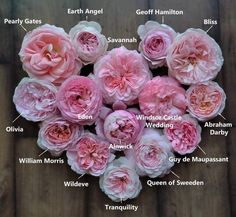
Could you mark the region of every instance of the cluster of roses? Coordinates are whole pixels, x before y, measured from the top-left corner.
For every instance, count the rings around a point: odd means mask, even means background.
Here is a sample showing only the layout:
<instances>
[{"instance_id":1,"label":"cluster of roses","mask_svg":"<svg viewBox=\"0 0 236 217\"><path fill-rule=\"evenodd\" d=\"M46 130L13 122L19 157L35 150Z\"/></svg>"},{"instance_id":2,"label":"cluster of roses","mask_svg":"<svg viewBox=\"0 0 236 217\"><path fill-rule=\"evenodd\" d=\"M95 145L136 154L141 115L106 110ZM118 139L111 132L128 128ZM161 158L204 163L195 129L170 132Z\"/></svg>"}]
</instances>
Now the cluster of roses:
<instances>
[{"instance_id":1,"label":"cluster of roses","mask_svg":"<svg viewBox=\"0 0 236 217\"><path fill-rule=\"evenodd\" d=\"M196 120L205 121L213 118L224 110L226 96L221 87L213 80L223 65L223 59L220 47L207 33L199 29L190 29L179 35L169 26L152 21L148 21L145 25L138 26L138 34L141 39L139 46L140 53L134 50L129 50L122 46L107 52L108 44L106 38L101 33L101 26L95 22L82 21L71 29L68 35L63 29L48 24L41 26L26 34L19 54L24 68L30 77L23 78L15 90L13 100L19 113L29 121L40 122L40 127L37 144L43 149L50 151L53 155L58 156L65 150L68 159L68 163L77 174L90 174L94 176L100 176L100 187L112 200L118 201L136 197L142 188L139 176L159 177L168 173L174 164L168 160L176 152L182 155L191 153L195 150L201 139L201 128ZM141 114L145 116L180 116L182 120L175 120L163 121L173 126L162 130L145 128L146 121L136 117ZM150 69L168 65L168 76L157 76L153 78ZM87 64L94 64L94 72L87 77L78 75L82 66ZM110 144L123 145L131 145L132 149L110 149ZM83 129L83 125L95 125L96 134ZM115 151L124 151L124 155L115 160ZM181 84L190 86L185 90ZM155 124L161 121L153 120Z\"/></svg>"}]
</instances>

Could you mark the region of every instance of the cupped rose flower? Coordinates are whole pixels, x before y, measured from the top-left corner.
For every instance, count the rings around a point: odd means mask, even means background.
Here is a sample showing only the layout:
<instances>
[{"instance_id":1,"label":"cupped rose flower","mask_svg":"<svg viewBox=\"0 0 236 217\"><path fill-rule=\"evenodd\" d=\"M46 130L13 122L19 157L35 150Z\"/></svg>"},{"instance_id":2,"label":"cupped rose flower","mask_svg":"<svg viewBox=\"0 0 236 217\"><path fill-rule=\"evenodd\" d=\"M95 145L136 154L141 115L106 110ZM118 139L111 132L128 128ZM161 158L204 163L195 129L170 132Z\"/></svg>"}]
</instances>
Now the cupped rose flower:
<instances>
[{"instance_id":1,"label":"cupped rose flower","mask_svg":"<svg viewBox=\"0 0 236 217\"><path fill-rule=\"evenodd\" d=\"M38 140L37 142L40 148L47 150L48 150L54 155L59 155L64 151L71 147L74 143L81 135L83 132L83 127L82 127L77 124L71 123L62 117L58 115L55 116L50 118L44 121L40 124L40 128L38 136Z\"/></svg>"},{"instance_id":2,"label":"cupped rose flower","mask_svg":"<svg viewBox=\"0 0 236 217\"><path fill-rule=\"evenodd\" d=\"M141 41L139 45L139 50L146 60L147 59L150 63L151 68L161 67L162 66L166 64L166 60L167 50L169 48L173 41L176 35L176 33L170 26L153 21L147 21L144 25L140 25L138 28L137 32L141 39Z\"/></svg>"},{"instance_id":3,"label":"cupped rose flower","mask_svg":"<svg viewBox=\"0 0 236 217\"><path fill-rule=\"evenodd\" d=\"M72 42L76 49L77 53L77 57L86 65L86 64L90 64L96 62L97 59L105 53L108 47L108 43L106 38L105 36L101 34L101 26L97 22L91 21L90 22L86 21L81 21L75 26L70 30L69 34L71 38Z\"/></svg>"},{"instance_id":4,"label":"cupped rose flower","mask_svg":"<svg viewBox=\"0 0 236 217\"><path fill-rule=\"evenodd\" d=\"M102 103L102 96L100 90L96 84L92 79L85 77L76 75L69 78L64 82L62 84L58 91L57 98L57 105L62 114L64 118L74 123L78 123L82 125L86 125L86 124L90 125L95 122L98 116Z\"/></svg>"},{"instance_id":5,"label":"cupped rose flower","mask_svg":"<svg viewBox=\"0 0 236 217\"><path fill-rule=\"evenodd\" d=\"M160 130L152 129L145 129L141 138L134 147L134 149L126 151L127 157L135 162L137 173L141 176L148 176L152 178L159 177L157 176L162 176L170 172L170 168L175 164L169 161L169 157L175 157L171 150L171 145L167 138L162 134Z\"/></svg>"},{"instance_id":6,"label":"cupped rose flower","mask_svg":"<svg viewBox=\"0 0 236 217\"><path fill-rule=\"evenodd\" d=\"M122 46L119 48L115 48L110 51L105 55L98 60L94 66L94 71L97 82L102 91L104 99L107 104L111 104L117 101L121 101L128 105L131 105L137 102L137 98L144 84L151 78L151 74L149 70L147 62L144 59L137 51L133 50L129 50Z\"/></svg>"},{"instance_id":7,"label":"cupped rose flower","mask_svg":"<svg viewBox=\"0 0 236 217\"><path fill-rule=\"evenodd\" d=\"M83 174L87 173L92 175L95 176L99 176L104 173L105 170L109 162L113 160L115 156L110 152L109 147L109 143L104 140L103 140L94 134L87 132L82 135L76 142L75 140L74 146L70 148L67 152L68 163L71 167L72 170L79 174Z\"/></svg>"},{"instance_id":8,"label":"cupped rose flower","mask_svg":"<svg viewBox=\"0 0 236 217\"><path fill-rule=\"evenodd\" d=\"M30 77L37 78L43 80L48 80L54 84L58 84L62 83L65 79L74 74L78 74L82 65L80 61L76 60L76 53L75 49L72 44L69 37L62 28L47 24L41 26L26 34L23 41L21 49L19 53L20 58L23 64L23 69L28 73Z\"/></svg>"},{"instance_id":9,"label":"cupped rose flower","mask_svg":"<svg viewBox=\"0 0 236 217\"><path fill-rule=\"evenodd\" d=\"M187 114L183 116L181 121L176 121L170 122L174 125L173 126L172 128L166 128L164 129L164 133L171 143L174 150L176 152L182 155L192 153L197 147L201 140L201 128L196 119L193 118L189 115Z\"/></svg>"},{"instance_id":10,"label":"cupped rose flower","mask_svg":"<svg viewBox=\"0 0 236 217\"><path fill-rule=\"evenodd\" d=\"M215 82L211 81L208 81L190 86L186 93L188 109L189 113L194 117L201 121L206 121L215 117L223 111L225 106L226 96L223 89Z\"/></svg>"},{"instance_id":11,"label":"cupped rose flower","mask_svg":"<svg viewBox=\"0 0 236 217\"><path fill-rule=\"evenodd\" d=\"M223 59L221 50L219 46L214 39L209 36L206 32L200 29L193 29L191 28L176 37L174 41L168 50L167 55L167 63L169 70L169 74L177 79L180 83L188 85L206 81L211 80L216 77L217 74L220 70L223 64Z\"/></svg>"},{"instance_id":12,"label":"cupped rose flower","mask_svg":"<svg viewBox=\"0 0 236 217\"><path fill-rule=\"evenodd\" d=\"M35 121L33 122L42 121L55 115L58 111L56 105L56 94L57 90L55 86L51 83L47 81L45 81L24 77L20 82L16 88L14 93L13 100L17 110L21 116L30 121Z\"/></svg>"},{"instance_id":13,"label":"cupped rose flower","mask_svg":"<svg viewBox=\"0 0 236 217\"><path fill-rule=\"evenodd\" d=\"M142 188L141 181L140 183L139 177L136 172L133 165L124 157L119 157L121 158L115 160L109 164L105 172L100 178L99 182L101 190L111 199L116 202L123 201L137 197L140 192Z\"/></svg>"}]
</instances>

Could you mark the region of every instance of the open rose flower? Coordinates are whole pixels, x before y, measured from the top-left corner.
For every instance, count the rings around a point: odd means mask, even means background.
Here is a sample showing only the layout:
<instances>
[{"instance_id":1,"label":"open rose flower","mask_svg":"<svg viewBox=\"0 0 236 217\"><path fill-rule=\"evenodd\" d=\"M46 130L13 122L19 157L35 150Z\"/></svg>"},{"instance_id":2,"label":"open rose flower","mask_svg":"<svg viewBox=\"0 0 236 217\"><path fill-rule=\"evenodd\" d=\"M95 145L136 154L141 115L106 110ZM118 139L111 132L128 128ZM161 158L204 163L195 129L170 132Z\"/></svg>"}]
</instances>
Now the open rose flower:
<instances>
[{"instance_id":1,"label":"open rose flower","mask_svg":"<svg viewBox=\"0 0 236 217\"><path fill-rule=\"evenodd\" d=\"M16 109L20 114L21 116L30 121L34 121L34 122L46 120L46 119L51 117L57 113L58 111L56 105L56 94L57 90L55 86L49 82L35 79L27 78L23 78L16 88L14 93L13 100L14 103L16 107Z\"/></svg>"},{"instance_id":2,"label":"open rose flower","mask_svg":"<svg viewBox=\"0 0 236 217\"><path fill-rule=\"evenodd\" d=\"M168 50L167 55L167 62L169 69L169 74L177 79L180 83L185 84L194 84L206 81L211 80L216 77L221 68L223 63L223 59L221 50L219 46L214 39L209 36L206 32L200 29L189 29L183 33L178 35Z\"/></svg>"},{"instance_id":3,"label":"open rose flower","mask_svg":"<svg viewBox=\"0 0 236 217\"><path fill-rule=\"evenodd\" d=\"M174 150L178 153L182 155L192 153L197 147L201 140L201 128L196 119L192 118L191 117L191 116L187 114L183 116L181 121L174 121L172 122L173 126L172 128L165 128L164 131L165 134L171 143Z\"/></svg>"},{"instance_id":4,"label":"open rose flower","mask_svg":"<svg viewBox=\"0 0 236 217\"><path fill-rule=\"evenodd\" d=\"M166 64L166 60L167 50L172 43L176 35L176 32L170 27L164 24L159 24L158 22L152 21L147 21L144 25L140 25L138 28L137 32L141 39L141 41L139 45L139 50L144 57L146 59L150 62L151 68L161 67L162 66Z\"/></svg>"},{"instance_id":5,"label":"open rose flower","mask_svg":"<svg viewBox=\"0 0 236 217\"><path fill-rule=\"evenodd\" d=\"M138 196L142 188L142 186L138 176L132 164L124 157L120 157L119 159L115 160L109 164L104 174L100 177L100 182L99 180L101 190L112 200L117 202L124 201L128 199L132 199Z\"/></svg>"},{"instance_id":6,"label":"open rose flower","mask_svg":"<svg viewBox=\"0 0 236 217\"><path fill-rule=\"evenodd\" d=\"M25 35L19 55L23 64L23 68L29 75L31 77L37 78L43 80L48 80L56 84L60 84L67 78L72 75L79 73L80 69L82 65L76 58L76 52L71 42L69 37L62 28L47 24L39 27L30 32Z\"/></svg>"},{"instance_id":7,"label":"open rose flower","mask_svg":"<svg viewBox=\"0 0 236 217\"><path fill-rule=\"evenodd\" d=\"M69 34L72 40L72 42L76 49L78 58L85 64L88 64L93 63L101 56L105 53L108 47L108 43L106 38L105 36L101 34L101 26L97 22L91 21L90 22L86 21L81 21L75 26L70 30Z\"/></svg>"},{"instance_id":8,"label":"open rose flower","mask_svg":"<svg viewBox=\"0 0 236 217\"><path fill-rule=\"evenodd\" d=\"M207 81L209 82L205 82L190 86L190 87L186 92L187 102L188 106L188 110L191 115L201 121L205 121L214 118L224 110L225 104L226 96L223 89L215 82L211 81Z\"/></svg>"},{"instance_id":9,"label":"open rose flower","mask_svg":"<svg viewBox=\"0 0 236 217\"><path fill-rule=\"evenodd\" d=\"M129 50L122 46L123 47L113 49L100 59L94 66L94 70L95 76L99 86L101 89L106 103L111 104L117 101L121 101L128 105L133 104L137 102L137 98L143 86L151 77L147 62L144 59L137 51L133 50Z\"/></svg>"},{"instance_id":10,"label":"open rose flower","mask_svg":"<svg viewBox=\"0 0 236 217\"><path fill-rule=\"evenodd\" d=\"M76 141L75 142L74 146L70 148L67 152L68 164L72 167L70 168L76 172L76 173L81 174L87 173L92 175L95 176L99 176L104 173L108 163L114 159L114 155L110 153L109 147L109 143L101 139L95 135L91 133L84 133L81 138L80 138Z\"/></svg>"},{"instance_id":11,"label":"open rose flower","mask_svg":"<svg viewBox=\"0 0 236 217\"><path fill-rule=\"evenodd\" d=\"M76 75L71 77L64 82L59 89L57 96L57 105L62 114L64 118L74 123L78 123L82 125L86 125L86 124L90 125L95 122L98 116L102 103L102 96L100 91L98 87L95 82L91 79L86 77Z\"/></svg>"}]
</instances>

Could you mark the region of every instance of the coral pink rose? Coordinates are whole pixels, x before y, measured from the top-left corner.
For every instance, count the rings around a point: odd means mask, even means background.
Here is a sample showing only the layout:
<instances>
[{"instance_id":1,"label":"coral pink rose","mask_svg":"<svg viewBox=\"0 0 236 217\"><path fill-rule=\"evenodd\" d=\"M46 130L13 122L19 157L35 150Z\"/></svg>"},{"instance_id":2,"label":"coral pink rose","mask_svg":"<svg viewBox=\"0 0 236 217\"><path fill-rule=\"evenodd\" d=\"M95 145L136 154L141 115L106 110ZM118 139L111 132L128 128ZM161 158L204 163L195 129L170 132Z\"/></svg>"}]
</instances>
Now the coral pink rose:
<instances>
[{"instance_id":1,"label":"coral pink rose","mask_svg":"<svg viewBox=\"0 0 236 217\"><path fill-rule=\"evenodd\" d=\"M151 68L161 67L162 66L166 64L166 60L167 50L172 43L176 35L176 32L170 27L164 24L159 24L158 22L152 21L148 21L144 24L146 25L141 25L139 26L137 31L141 39L141 41L139 45L139 50L144 57L146 59L150 62Z\"/></svg>"},{"instance_id":2,"label":"coral pink rose","mask_svg":"<svg viewBox=\"0 0 236 217\"><path fill-rule=\"evenodd\" d=\"M62 83L65 79L74 74L78 74L82 65L80 61L76 60L76 52L71 42L69 37L62 28L47 24L41 26L26 34L23 41L21 49L19 53L21 60L23 64L23 68L29 75L31 77L37 78L43 80L48 80L56 84Z\"/></svg>"},{"instance_id":3,"label":"coral pink rose","mask_svg":"<svg viewBox=\"0 0 236 217\"><path fill-rule=\"evenodd\" d=\"M121 101L128 105L133 104L137 102L137 98L144 84L151 78L151 74L149 70L148 65L141 55L136 51L132 50L128 50L122 46L123 47L113 49L100 59L94 66L94 71L98 84L102 91L106 103L111 104L117 101Z\"/></svg>"},{"instance_id":4,"label":"coral pink rose","mask_svg":"<svg viewBox=\"0 0 236 217\"><path fill-rule=\"evenodd\" d=\"M201 128L197 121L189 115L187 115L187 114L183 116L181 121L176 121L170 122L173 124L173 128L165 128L164 131L165 134L170 141L174 150L178 153L182 155L192 153L197 147L201 140Z\"/></svg>"},{"instance_id":5,"label":"coral pink rose","mask_svg":"<svg viewBox=\"0 0 236 217\"><path fill-rule=\"evenodd\" d=\"M187 102L188 106L188 110L191 115L201 121L205 121L214 118L224 110L225 104L226 96L223 89L215 82L211 81L207 81L209 82L205 82L190 86L190 87L186 92Z\"/></svg>"},{"instance_id":6,"label":"coral pink rose","mask_svg":"<svg viewBox=\"0 0 236 217\"><path fill-rule=\"evenodd\" d=\"M90 22L86 21L81 21L75 26L70 30L69 34L76 49L78 58L85 64L88 64L93 63L101 56L105 53L108 47L108 44L107 40L105 36L101 34L101 26L97 22L91 21Z\"/></svg>"},{"instance_id":7,"label":"coral pink rose","mask_svg":"<svg viewBox=\"0 0 236 217\"><path fill-rule=\"evenodd\" d=\"M55 115L58 111L56 105L56 94L57 90L55 86L49 82L35 79L27 78L23 78L16 88L14 93L13 100L14 103L16 107L16 109L20 114L21 116L30 121L34 121L34 122L46 120L46 119L51 117Z\"/></svg>"},{"instance_id":8,"label":"coral pink rose","mask_svg":"<svg viewBox=\"0 0 236 217\"><path fill-rule=\"evenodd\" d=\"M206 32L200 29L189 29L183 33L178 35L168 50L167 55L167 62L169 69L169 74L177 79L180 83L185 84L194 84L210 80L216 77L221 68L223 63L223 59L221 50L219 46L214 39L209 36Z\"/></svg>"},{"instance_id":9,"label":"coral pink rose","mask_svg":"<svg viewBox=\"0 0 236 217\"><path fill-rule=\"evenodd\" d=\"M73 76L63 82L59 90L57 96L57 105L62 114L64 118L74 123L78 123L82 125L86 125L86 124L90 125L95 122L98 116L102 103L102 96L100 91L98 87L95 82L91 79L86 77L80 76Z\"/></svg>"},{"instance_id":10,"label":"coral pink rose","mask_svg":"<svg viewBox=\"0 0 236 217\"><path fill-rule=\"evenodd\" d=\"M99 180L101 190L111 199L116 202L123 201L137 197L140 192L142 188L142 186L138 176L132 164L124 157L120 157L119 159L115 160L109 164L104 174L100 178L100 182Z\"/></svg>"}]
</instances>

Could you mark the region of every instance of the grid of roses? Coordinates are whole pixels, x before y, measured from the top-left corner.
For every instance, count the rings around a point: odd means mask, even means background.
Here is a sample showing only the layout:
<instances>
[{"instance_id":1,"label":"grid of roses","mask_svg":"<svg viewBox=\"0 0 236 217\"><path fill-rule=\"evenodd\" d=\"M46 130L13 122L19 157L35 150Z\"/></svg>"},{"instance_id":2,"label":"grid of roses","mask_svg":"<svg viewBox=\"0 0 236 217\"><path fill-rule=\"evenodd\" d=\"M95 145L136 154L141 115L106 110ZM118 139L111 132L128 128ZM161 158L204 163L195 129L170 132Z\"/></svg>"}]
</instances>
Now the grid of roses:
<instances>
[{"instance_id":1,"label":"grid of roses","mask_svg":"<svg viewBox=\"0 0 236 217\"><path fill-rule=\"evenodd\" d=\"M95 22L81 21L69 31L69 35L61 28L47 24L41 26L26 34L19 54L23 64L23 68L30 76L23 78L15 90L13 100L20 115L30 121L41 122L37 144L43 149L50 151L52 155L58 156L65 151L72 170L79 174L90 174L94 176L100 176L100 188L114 201L126 200L137 197L142 187L138 176L147 176L154 178L168 174L174 163L169 161L169 157L173 157L175 152L184 155L194 151L201 140L201 128L197 121L205 121L213 118L224 110L226 95L221 87L213 81L223 64L223 59L221 50L217 43L204 30L191 28L182 33L177 33L169 26L152 21L139 26L137 31L140 38L139 51L129 50L122 46L107 52L108 44L105 36L101 34L101 26ZM145 128L145 121L136 117L141 114L148 116L178 115L183 118L179 121L170 121L174 127L162 130ZM115 150L108 149L110 143L117 144L132 144L133 148L128 150L124 150L125 156L115 159ZM149 68L156 68L168 65L168 76L157 76L153 78ZM94 73L86 77L78 75L82 65L94 64ZM95 123L96 135L88 131L83 130L83 125L91 125ZM181 84L190 85L186 92ZM140 109L131 107L138 104ZM113 105L111 109L104 105Z\"/></svg>"}]
</instances>

